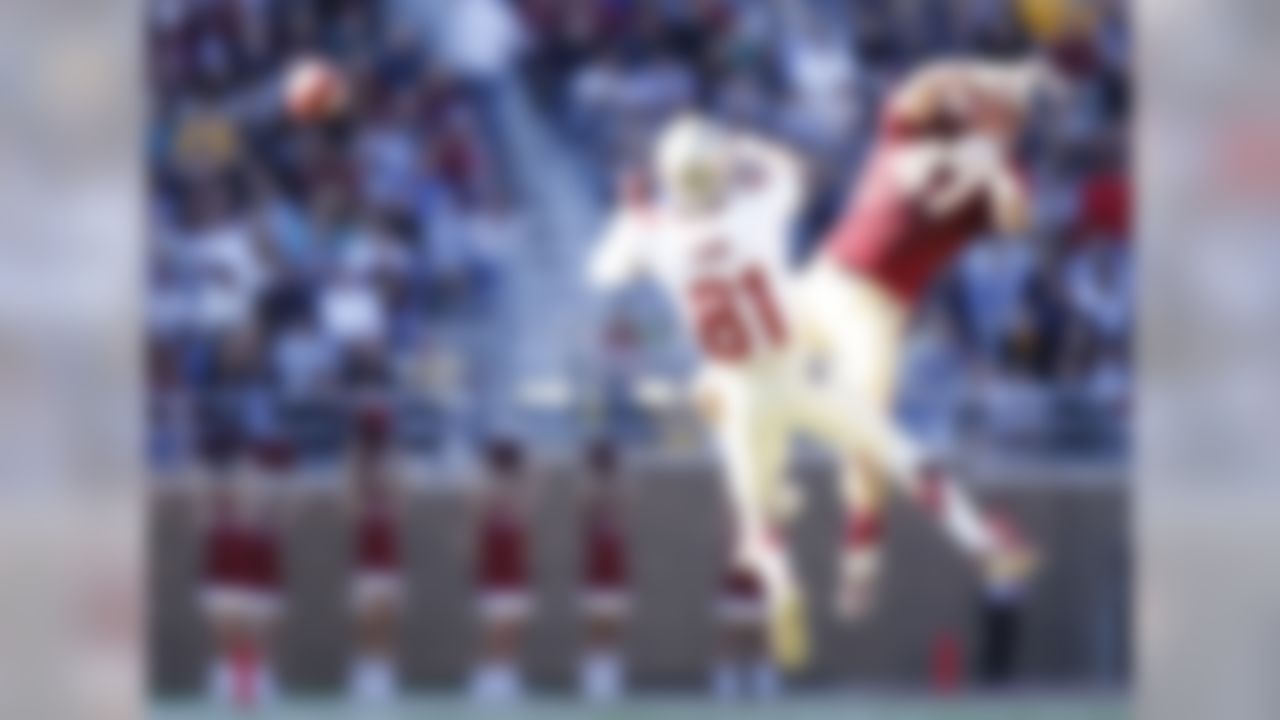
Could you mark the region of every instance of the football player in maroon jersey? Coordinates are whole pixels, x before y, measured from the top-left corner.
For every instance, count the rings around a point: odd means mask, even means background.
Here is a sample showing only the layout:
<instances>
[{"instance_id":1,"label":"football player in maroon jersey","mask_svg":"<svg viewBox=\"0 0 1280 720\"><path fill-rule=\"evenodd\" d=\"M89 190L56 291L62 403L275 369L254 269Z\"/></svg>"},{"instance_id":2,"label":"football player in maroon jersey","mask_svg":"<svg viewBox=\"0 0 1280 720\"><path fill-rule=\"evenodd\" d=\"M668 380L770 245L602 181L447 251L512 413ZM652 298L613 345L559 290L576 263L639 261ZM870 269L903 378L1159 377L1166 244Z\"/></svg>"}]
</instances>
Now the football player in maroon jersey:
<instances>
[{"instance_id":1,"label":"football player in maroon jersey","mask_svg":"<svg viewBox=\"0 0 1280 720\"><path fill-rule=\"evenodd\" d=\"M1034 60L1002 63L971 60L950 60L933 63L908 76L885 102L871 154L847 207L806 271L802 292L809 337L829 360L836 386L848 400L887 417L892 414L902 345L912 311L935 278L974 238L987 233L1016 234L1027 228L1030 195L1012 153L1032 101L1039 91L1061 87L1049 66ZM857 617L870 609L880 562L881 512L887 480L894 479L935 512L949 537L990 575L1026 574L1035 565L1029 547L1002 544L964 492L938 467L908 478L867 462L876 453L864 452L846 459L857 471L843 473L849 511L836 607L847 617Z\"/></svg>"}]
</instances>

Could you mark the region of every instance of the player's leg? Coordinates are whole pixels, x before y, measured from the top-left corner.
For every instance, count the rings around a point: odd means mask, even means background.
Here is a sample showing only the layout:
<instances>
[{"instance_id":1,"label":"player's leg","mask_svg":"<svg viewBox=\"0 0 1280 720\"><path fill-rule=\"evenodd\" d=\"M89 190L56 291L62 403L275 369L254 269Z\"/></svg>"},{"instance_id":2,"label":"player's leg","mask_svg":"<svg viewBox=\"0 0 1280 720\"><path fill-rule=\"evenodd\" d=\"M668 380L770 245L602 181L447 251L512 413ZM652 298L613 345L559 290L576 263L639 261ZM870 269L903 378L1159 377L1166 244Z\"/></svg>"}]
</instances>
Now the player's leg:
<instances>
[{"instance_id":1,"label":"player's leg","mask_svg":"<svg viewBox=\"0 0 1280 720\"><path fill-rule=\"evenodd\" d=\"M761 585L755 575L743 569L730 567L725 568L717 588L714 610L717 638L710 685L712 696L721 701L739 700L746 690L747 666L751 658L749 636L757 636L760 643L759 654L768 657L766 636L767 610Z\"/></svg>"},{"instance_id":2,"label":"player's leg","mask_svg":"<svg viewBox=\"0 0 1280 720\"><path fill-rule=\"evenodd\" d=\"M892 418L906 318L905 309L869 281L819 261L806 277L806 308L830 364L831 379L845 410L856 417L857 437L853 452L844 451L841 483L848 509L837 591L837 608L845 617L855 617L869 608L882 552L882 508L890 482L936 517L948 539L967 555L1001 574L1018 574L1031 563L1027 548L999 542L968 493L937 462L931 462ZM904 455L915 457L913 466L901 465Z\"/></svg>"},{"instance_id":3,"label":"player's leg","mask_svg":"<svg viewBox=\"0 0 1280 720\"><path fill-rule=\"evenodd\" d=\"M624 692L625 672L622 649L623 637L628 611L628 599L623 588L595 588L586 590L583 605L585 628L585 639L579 670L579 692L583 698L596 702L610 702L619 699Z\"/></svg>"},{"instance_id":4,"label":"player's leg","mask_svg":"<svg viewBox=\"0 0 1280 720\"><path fill-rule=\"evenodd\" d=\"M902 478L906 490L921 508L935 518L952 544L978 565L988 583L996 585L1023 581L1036 570L1039 560L1037 551L1009 523L1009 531L1004 531L980 508L969 492L939 463L926 463L920 471Z\"/></svg>"},{"instance_id":5,"label":"player's leg","mask_svg":"<svg viewBox=\"0 0 1280 720\"><path fill-rule=\"evenodd\" d=\"M470 692L474 700L486 703L505 703L516 699L523 693L523 685L518 665L530 608L529 598L523 589L488 589L481 601L481 618L480 659L472 676Z\"/></svg>"},{"instance_id":6,"label":"player's leg","mask_svg":"<svg viewBox=\"0 0 1280 720\"><path fill-rule=\"evenodd\" d=\"M397 692L395 660L396 652L396 638L400 612L400 578L393 573L365 571L355 577L352 602L355 615L356 655L350 668L349 691L352 698L364 702L382 703L391 700Z\"/></svg>"},{"instance_id":7,"label":"player's leg","mask_svg":"<svg viewBox=\"0 0 1280 720\"><path fill-rule=\"evenodd\" d=\"M859 602L874 593L883 541L883 508L889 486L895 486L936 520L949 541L966 555L984 565L1022 565L1023 549L1002 545L969 493L896 422L893 411L904 323L898 312L872 295L860 301L861 310L852 316L867 319L837 341L839 383L844 409L856 418L861 429L852 462L846 462L841 482L848 507L837 608L856 617Z\"/></svg>"},{"instance_id":8,"label":"player's leg","mask_svg":"<svg viewBox=\"0 0 1280 720\"><path fill-rule=\"evenodd\" d=\"M969 493L941 463L920 450L895 424L884 422L884 415L870 414L859 418L856 413L848 416L855 419L858 453L882 469L883 475L936 521L950 543L978 565L989 582L1000 583L1022 580L1036 569L1038 559L1036 551L1015 532L999 532ZM855 586L864 576L857 567L846 567L842 579Z\"/></svg>"},{"instance_id":9,"label":"player's leg","mask_svg":"<svg viewBox=\"0 0 1280 720\"><path fill-rule=\"evenodd\" d=\"M717 618L716 629L716 644L710 678L710 690L712 697L721 702L728 702L737 700L743 695L745 659L743 636L744 632L742 624ZM763 607L760 614L762 618L765 614ZM759 626L763 627L764 623L762 619Z\"/></svg>"},{"instance_id":10,"label":"player's leg","mask_svg":"<svg viewBox=\"0 0 1280 720\"><path fill-rule=\"evenodd\" d=\"M712 692L718 700L735 700L747 695L760 699L773 699L782 692L782 681L770 652L768 622L768 610L761 584L753 573L730 568L721 579L715 612L718 635L717 653L712 676Z\"/></svg>"},{"instance_id":11,"label":"player's leg","mask_svg":"<svg viewBox=\"0 0 1280 720\"><path fill-rule=\"evenodd\" d=\"M912 450L920 459L916 468L889 467L876 458L884 458L887 446L909 447L914 443L892 418L907 315L903 306L869 280L819 260L805 278L806 315L821 343L818 348L828 358L834 386L848 410L864 417L859 422L879 429L865 434L852 455L845 453L841 481L848 510L837 590L837 610L846 617L855 617L869 609L878 577L883 531L882 508L890 482L936 517L952 544L981 564L990 576L1024 575L1034 565L1033 554L1025 545L1000 542L1000 535L993 533L967 492L936 463L929 462L922 451Z\"/></svg>"},{"instance_id":12,"label":"player's leg","mask_svg":"<svg viewBox=\"0 0 1280 720\"><path fill-rule=\"evenodd\" d=\"M698 402L708 420L724 464L725 495L736 534L731 561L735 566L757 574L763 582L770 610L770 641L781 665L788 668L800 667L807 659L809 648L804 597L791 565L780 527L784 501L783 470L790 425L783 410L785 388L744 378L708 375L698 384Z\"/></svg>"},{"instance_id":13,"label":"player's leg","mask_svg":"<svg viewBox=\"0 0 1280 720\"><path fill-rule=\"evenodd\" d=\"M260 704L270 704L275 702L280 694L280 685L275 666L274 650L282 615L283 608L280 590L274 586L255 590L253 594L251 623L252 649L251 653L255 670L253 681L255 701Z\"/></svg>"},{"instance_id":14,"label":"player's leg","mask_svg":"<svg viewBox=\"0 0 1280 720\"><path fill-rule=\"evenodd\" d=\"M212 642L212 654L207 671L206 690L211 700L222 705L230 705L244 699L248 694L242 690L248 687L247 681L249 669L246 665L247 649L251 643L247 616L235 591L225 587L211 586L203 592L202 603Z\"/></svg>"},{"instance_id":15,"label":"player's leg","mask_svg":"<svg viewBox=\"0 0 1280 720\"><path fill-rule=\"evenodd\" d=\"M874 606L878 595L884 551L884 509L888 499L889 479L886 468L872 459L874 454L864 451L842 454L840 483L845 509L839 557L836 608L839 615L848 619L865 616ZM845 408L859 408L869 416L887 420L891 417L897 355L891 334L882 327L867 324L863 333L851 333L836 356L845 360L837 371L841 374L839 395ZM855 354L858 347L865 348L861 354Z\"/></svg>"},{"instance_id":16,"label":"player's leg","mask_svg":"<svg viewBox=\"0 0 1280 720\"><path fill-rule=\"evenodd\" d=\"M736 615L730 618L733 622L731 628L733 645L741 689L757 700L771 700L781 694L782 682L777 666L771 654L767 613L760 603L760 599L747 596L737 600Z\"/></svg>"},{"instance_id":17,"label":"player's leg","mask_svg":"<svg viewBox=\"0 0 1280 720\"><path fill-rule=\"evenodd\" d=\"M836 393L843 405L863 414L878 414L887 420L891 418L899 359L898 354L905 315L889 298L845 271L820 258L807 270L802 289L803 313L812 350L825 361L830 392ZM837 613L848 620L866 615L874 604L883 552L883 508L887 499L888 479L883 468L861 449L840 452L840 487L846 510L842 533L836 597Z\"/></svg>"},{"instance_id":18,"label":"player's leg","mask_svg":"<svg viewBox=\"0 0 1280 720\"><path fill-rule=\"evenodd\" d=\"M845 403L843 399L819 386L798 394L807 430L819 434L843 456L856 456L863 463L876 469L876 477L885 478L937 519L947 537L965 554L984 563L1006 550L969 494L937 461L933 459L891 420L888 414ZM866 546L854 543L852 552L865 551ZM853 517L868 517L865 511ZM852 556L846 545L846 560ZM860 576L855 571L846 576Z\"/></svg>"}]
</instances>

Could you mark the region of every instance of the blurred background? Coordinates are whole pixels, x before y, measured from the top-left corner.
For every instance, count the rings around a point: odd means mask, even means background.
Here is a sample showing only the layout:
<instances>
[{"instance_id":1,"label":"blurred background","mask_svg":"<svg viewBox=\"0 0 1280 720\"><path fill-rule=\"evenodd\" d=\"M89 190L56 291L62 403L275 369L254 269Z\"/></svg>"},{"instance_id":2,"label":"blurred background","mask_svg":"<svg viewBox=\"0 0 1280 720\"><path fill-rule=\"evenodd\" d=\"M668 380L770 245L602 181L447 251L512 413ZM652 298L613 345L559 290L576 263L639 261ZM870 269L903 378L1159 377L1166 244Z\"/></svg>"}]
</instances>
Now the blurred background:
<instances>
[{"instance_id":1,"label":"blurred background","mask_svg":"<svg viewBox=\"0 0 1280 720\"><path fill-rule=\"evenodd\" d=\"M640 160L654 130L676 110L694 105L798 148L820 180L793 244L798 261L819 241L856 179L883 94L912 67L947 54L1011 57L1050 52L1084 89L1068 111L1036 118L1024 146L1038 211L1028 238L986 238L962 257L915 318L901 401L902 418L1043 544L1050 562L1036 585L990 597L909 510L895 515L885 608L864 627L848 629L820 616L820 662L795 684L798 692L870 686L946 693L969 684L1029 688L1072 699L1124 686L1128 665L1127 495L1134 282L1129 193L1130 34L1123 2L1052 0L693 0L149 0L146 21L148 455L152 470L151 669L156 694L200 698L218 630L202 612L222 503L245 505L270 549L241 551L278 596L281 617L264 649L279 670L278 693L341 693L357 635L346 600L360 546L362 476L390 476L404 596L395 654L406 689L460 692L477 650L470 536L483 534L485 512L463 512L495 472L485 453L499 436L521 446L531 480L531 583L538 598L522 656L533 689L569 688L577 649L578 485L600 471L581 460L587 445L604 437L617 451L633 610L625 644L636 689L700 692L715 663L720 535L713 460L680 389L694 356L657 292L643 287L606 302L586 294L580 270L608 209L617 170ZM324 122L302 123L284 113L281 84L292 62L313 55L336 62L350 83L350 110ZM796 478L813 491L800 544L807 573L824 588L837 525L823 456L804 453Z\"/></svg>"}]
</instances>

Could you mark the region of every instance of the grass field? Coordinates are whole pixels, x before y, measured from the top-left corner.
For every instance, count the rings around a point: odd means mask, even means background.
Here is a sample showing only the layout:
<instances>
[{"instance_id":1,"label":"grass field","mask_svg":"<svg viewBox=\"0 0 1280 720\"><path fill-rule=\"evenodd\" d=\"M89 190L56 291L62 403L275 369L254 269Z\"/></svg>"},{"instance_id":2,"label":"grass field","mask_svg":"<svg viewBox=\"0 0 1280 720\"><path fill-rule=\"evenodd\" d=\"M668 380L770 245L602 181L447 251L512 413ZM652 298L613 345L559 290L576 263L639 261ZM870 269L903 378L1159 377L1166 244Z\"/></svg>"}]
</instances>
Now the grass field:
<instances>
[{"instance_id":1,"label":"grass field","mask_svg":"<svg viewBox=\"0 0 1280 720\"><path fill-rule=\"evenodd\" d=\"M617 706L593 707L565 701L539 700L506 708L478 708L456 700L421 699L377 709L352 706L330 700L296 701L245 715L210 707L201 703L161 702L152 706L152 720L210 720L228 717L253 717L292 720L404 719L511 718L534 720L754 720L980 720L1127 720L1130 716L1125 700L1119 696L1067 696L968 697L947 699L872 697L844 694L796 697L765 704L719 704L692 698L655 698L634 700Z\"/></svg>"}]
</instances>

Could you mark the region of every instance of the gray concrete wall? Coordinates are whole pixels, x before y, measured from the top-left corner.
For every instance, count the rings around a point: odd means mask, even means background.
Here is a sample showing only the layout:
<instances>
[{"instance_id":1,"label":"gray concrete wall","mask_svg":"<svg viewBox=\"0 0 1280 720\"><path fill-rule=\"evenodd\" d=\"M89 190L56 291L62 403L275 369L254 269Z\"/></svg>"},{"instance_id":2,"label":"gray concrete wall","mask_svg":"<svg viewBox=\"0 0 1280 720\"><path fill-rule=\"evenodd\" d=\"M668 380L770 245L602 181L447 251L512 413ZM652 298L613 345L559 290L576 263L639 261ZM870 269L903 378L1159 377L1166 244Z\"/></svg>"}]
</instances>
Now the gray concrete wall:
<instances>
[{"instance_id":1,"label":"gray concrete wall","mask_svg":"<svg viewBox=\"0 0 1280 720\"><path fill-rule=\"evenodd\" d=\"M1048 565L1030 593L1021 663L1026 679L1050 683L1113 683L1125 676L1128 650L1128 559L1127 500L1123 483L1049 484L1032 477L982 491L984 499L1010 509L1048 554ZM817 660L803 681L915 684L927 679L931 642L941 630L957 631L969 651L975 648L977 587L973 575L924 516L908 505L892 508L885 603L872 621L858 628L845 628L833 620L828 608L838 527L837 503L827 473L815 469L799 476L809 496L798 526L799 560L815 599ZM632 469L632 501L628 507L636 606L627 644L635 679L641 685L676 687L702 683L713 639L710 614L722 533L713 471L706 465L670 463ZM475 630L471 601L468 514L461 496L420 492L404 503L405 553L409 576L407 615L402 644L406 681L414 687L457 685L466 671ZM347 519L336 501L295 503L284 514L287 616L280 633L277 652L285 685L298 690L327 691L341 686L350 630L345 580L350 565ZM199 541L190 500L175 494L155 497L151 533L151 652L154 688L162 694L188 692L200 688L207 641L197 606ZM568 685L578 631L576 621L577 522L572 484L554 469L544 469L537 511L535 558L538 611L527 647L527 667L533 680L550 687Z\"/></svg>"}]
</instances>

